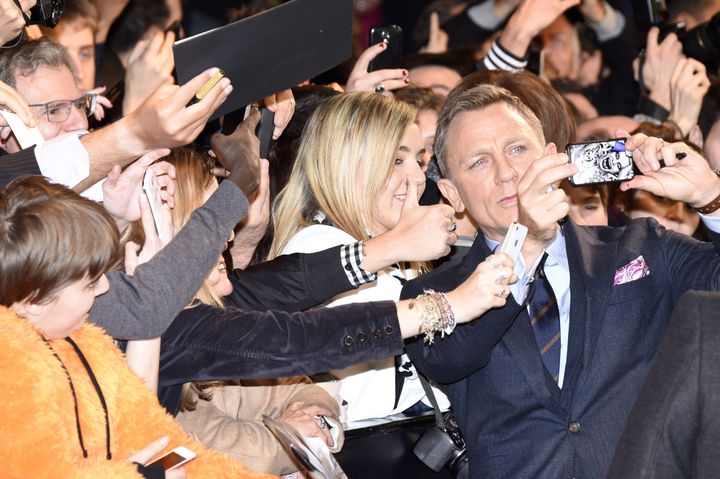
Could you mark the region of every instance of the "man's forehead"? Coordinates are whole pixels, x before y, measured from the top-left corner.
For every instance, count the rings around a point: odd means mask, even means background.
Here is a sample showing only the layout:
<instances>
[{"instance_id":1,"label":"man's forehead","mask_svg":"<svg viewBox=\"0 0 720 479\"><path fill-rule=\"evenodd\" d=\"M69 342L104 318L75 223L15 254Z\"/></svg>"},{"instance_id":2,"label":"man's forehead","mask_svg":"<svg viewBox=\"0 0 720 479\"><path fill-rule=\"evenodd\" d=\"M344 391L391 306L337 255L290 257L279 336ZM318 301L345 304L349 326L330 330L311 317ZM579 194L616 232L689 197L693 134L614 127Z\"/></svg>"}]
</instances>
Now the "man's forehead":
<instances>
[{"instance_id":1,"label":"man's forehead","mask_svg":"<svg viewBox=\"0 0 720 479\"><path fill-rule=\"evenodd\" d=\"M37 104L60 100L71 100L79 97L81 94L77 86L72 72L66 67L53 67L41 66L36 69L34 73L28 76L17 75L15 79L17 92L30 104Z\"/></svg>"},{"instance_id":2,"label":"man's forehead","mask_svg":"<svg viewBox=\"0 0 720 479\"><path fill-rule=\"evenodd\" d=\"M496 138L508 135L516 135L520 133L537 136L534 128L529 123L526 118L515 109L503 102L498 102L481 108L465 111L453 118L448 127L448 137L451 145L457 142L469 129L486 133Z\"/></svg>"}]
</instances>

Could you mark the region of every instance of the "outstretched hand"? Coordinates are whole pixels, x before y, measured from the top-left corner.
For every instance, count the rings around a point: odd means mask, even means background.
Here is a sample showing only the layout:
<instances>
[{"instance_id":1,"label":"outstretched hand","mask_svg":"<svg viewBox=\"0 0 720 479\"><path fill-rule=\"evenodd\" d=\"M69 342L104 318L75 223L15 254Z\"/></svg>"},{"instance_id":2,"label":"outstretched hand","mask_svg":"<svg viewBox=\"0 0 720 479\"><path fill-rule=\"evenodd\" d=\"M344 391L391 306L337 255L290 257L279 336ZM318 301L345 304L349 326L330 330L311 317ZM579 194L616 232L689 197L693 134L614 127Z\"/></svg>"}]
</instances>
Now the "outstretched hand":
<instances>
[{"instance_id":1,"label":"outstretched hand","mask_svg":"<svg viewBox=\"0 0 720 479\"><path fill-rule=\"evenodd\" d=\"M249 116L241 123L237 127L231 135L224 135L220 133L213 134L211 138L212 149L216 157L228 172L227 177L241 189L246 197L250 198L257 189L260 183L260 175L259 140L255 134L255 130L261 118L258 109L252 108Z\"/></svg>"},{"instance_id":2,"label":"outstretched hand","mask_svg":"<svg viewBox=\"0 0 720 479\"><path fill-rule=\"evenodd\" d=\"M683 142L666 143L661 139L639 134L631 136L623 130L616 130L616 137L628 137L626 148L633 153L633 160L643 175L637 175L631 180L621 184L621 190L626 191L632 188L641 189L662 197L686 203L695 208L706 206L716 198L720 192L720 179L710 167L708 161Z\"/></svg>"},{"instance_id":3,"label":"outstretched hand","mask_svg":"<svg viewBox=\"0 0 720 479\"><path fill-rule=\"evenodd\" d=\"M369 47L358 58L348 79L346 86L346 92L358 91L375 92L380 93L398 89L407 86L409 83L408 71L403 69L385 69L368 72L370 62L377 56L381 54L387 49L387 45L382 42ZM379 91L379 87L382 87L382 91Z\"/></svg>"}]
</instances>

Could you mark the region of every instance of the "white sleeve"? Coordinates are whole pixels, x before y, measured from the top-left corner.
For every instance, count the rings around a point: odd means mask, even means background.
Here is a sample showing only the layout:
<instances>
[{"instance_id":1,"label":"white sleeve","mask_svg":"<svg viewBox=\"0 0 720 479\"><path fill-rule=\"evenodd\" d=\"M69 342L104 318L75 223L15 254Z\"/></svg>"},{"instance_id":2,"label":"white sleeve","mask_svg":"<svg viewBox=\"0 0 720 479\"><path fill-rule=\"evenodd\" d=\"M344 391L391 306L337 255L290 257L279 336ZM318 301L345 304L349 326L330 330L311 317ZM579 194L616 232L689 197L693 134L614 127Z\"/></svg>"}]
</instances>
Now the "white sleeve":
<instances>
[{"instance_id":1,"label":"white sleeve","mask_svg":"<svg viewBox=\"0 0 720 479\"><path fill-rule=\"evenodd\" d=\"M78 131L61 135L35 147L35 155L38 166L43 175L56 183L69 187L73 187L89 176L89 155L79 139Z\"/></svg>"}]
</instances>

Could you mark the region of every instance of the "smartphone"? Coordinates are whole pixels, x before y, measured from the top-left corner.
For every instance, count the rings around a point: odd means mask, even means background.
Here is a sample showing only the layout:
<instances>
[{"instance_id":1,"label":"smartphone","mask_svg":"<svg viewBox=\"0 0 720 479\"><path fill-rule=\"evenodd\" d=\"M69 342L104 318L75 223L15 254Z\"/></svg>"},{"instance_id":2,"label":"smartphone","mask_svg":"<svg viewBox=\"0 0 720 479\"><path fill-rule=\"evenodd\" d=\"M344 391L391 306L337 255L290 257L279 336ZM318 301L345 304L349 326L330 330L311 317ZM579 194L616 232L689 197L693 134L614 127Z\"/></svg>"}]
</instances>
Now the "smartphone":
<instances>
[{"instance_id":1,"label":"smartphone","mask_svg":"<svg viewBox=\"0 0 720 479\"><path fill-rule=\"evenodd\" d=\"M181 446L174 449L166 454L147 464L147 466L159 464L167 471L180 467L196 458L196 453L184 447Z\"/></svg>"},{"instance_id":2,"label":"smartphone","mask_svg":"<svg viewBox=\"0 0 720 479\"><path fill-rule=\"evenodd\" d=\"M161 233L161 229L159 221L160 209L162 207L162 203L160 193L160 189L155 180L155 175L151 168L148 168L145 173L143 180L143 190L147 197L155 226L157 232L160 237Z\"/></svg>"},{"instance_id":3,"label":"smartphone","mask_svg":"<svg viewBox=\"0 0 720 479\"><path fill-rule=\"evenodd\" d=\"M626 150L625 146L626 138L617 138L605 140L571 144L567 145L565 151L569 158L569 163L577 165L579 172L569 178L570 183L574 186L579 186L602 183L628 181L634 177L634 165L631 153Z\"/></svg>"},{"instance_id":4,"label":"smartphone","mask_svg":"<svg viewBox=\"0 0 720 479\"><path fill-rule=\"evenodd\" d=\"M369 31L369 46L384 42L388 47L370 62L368 72L384 69L394 69L400 67L402 54L402 28L397 25L386 25L382 26L372 26Z\"/></svg>"},{"instance_id":5,"label":"smartphone","mask_svg":"<svg viewBox=\"0 0 720 479\"><path fill-rule=\"evenodd\" d=\"M497 251L509 255L512 259L514 265L521 253L522 248L529 229L523 225L516 222L512 222L503 240L499 246Z\"/></svg>"},{"instance_id":6,"label":"smartphone","mask_svg":"<svg viewBox=\"0 0 720 479\"><path fill-rule=\"evenodd\" d=\"M223 71L219 69L203 86L195 95L190 101L187 106L192 105L202 100L212 89L225 75Z\"/></svg>"},{"instance_id":7,"label":"smartphone","mask_svg":"<svg viewBox=\"0 0 720 479\"><path fill-rule=\"evenodd\" d=\"M274 129L274 112L273 112L264 107L260 109L261 117L255 132L260 144L260 158L267 159L272 142L272 136ZM251 105L227 114L223 117L223 121L221 131L224 135L231 135L240 123L246 119L250 112Z\"/></svg>"}]
</instances>

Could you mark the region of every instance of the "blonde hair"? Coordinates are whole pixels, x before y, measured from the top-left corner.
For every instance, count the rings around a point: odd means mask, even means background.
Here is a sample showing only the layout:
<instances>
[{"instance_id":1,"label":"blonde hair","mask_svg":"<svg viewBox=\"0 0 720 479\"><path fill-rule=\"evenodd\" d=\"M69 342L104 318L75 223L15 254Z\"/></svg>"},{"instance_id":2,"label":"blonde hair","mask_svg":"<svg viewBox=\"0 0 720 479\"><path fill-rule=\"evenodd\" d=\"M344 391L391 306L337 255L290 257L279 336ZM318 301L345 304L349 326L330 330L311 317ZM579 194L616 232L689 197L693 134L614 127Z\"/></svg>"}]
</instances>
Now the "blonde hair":
<instances>
[{"instance_id":1,"label":"blonde hair","mask_svg":"<svg viewBox=\"0 0 720 479\"><path fill-rule=\"evenodd\" d=\"M336 96L322 103L313 114L304 130L294 166L287 184L274 201L273 215L276 228L269 258L277 257L296 233L310 224L318 211L322 212L331 224L360 240L368 239L372 234L375 204L391 173L396 152L406 131L414 122L416 111L412 106L385 96L372 93L356 92Z\"/></svg>"},{"instance_id":2,"label":"blonde hair","mask_svg":"<svg viewBox=\"0 0 720 479\"><path fill-rule=\"evenodd\" d=\"M205 202L205 196L208 189L216 180L210 171L210 164L202 155L189 148L179 148L173 150L165 160L174 165L176 171L174 199L176 204L172 210L173 223L177 231L186 225L195 209L201 207ZM193 299L206 304L217 306L223 306L223 300L205 280Z\"/></svg>"}]
</instances>

